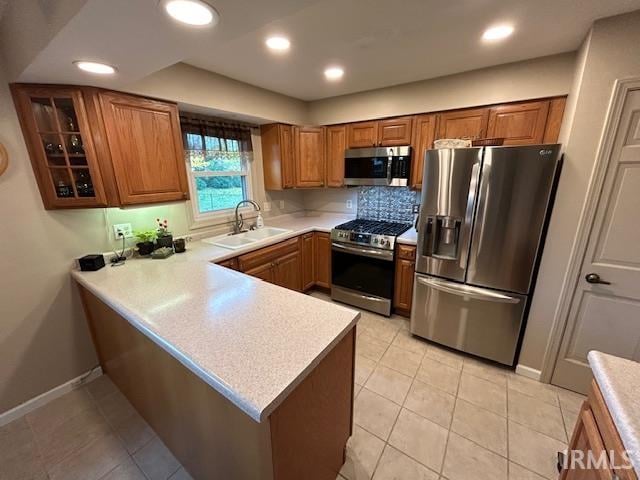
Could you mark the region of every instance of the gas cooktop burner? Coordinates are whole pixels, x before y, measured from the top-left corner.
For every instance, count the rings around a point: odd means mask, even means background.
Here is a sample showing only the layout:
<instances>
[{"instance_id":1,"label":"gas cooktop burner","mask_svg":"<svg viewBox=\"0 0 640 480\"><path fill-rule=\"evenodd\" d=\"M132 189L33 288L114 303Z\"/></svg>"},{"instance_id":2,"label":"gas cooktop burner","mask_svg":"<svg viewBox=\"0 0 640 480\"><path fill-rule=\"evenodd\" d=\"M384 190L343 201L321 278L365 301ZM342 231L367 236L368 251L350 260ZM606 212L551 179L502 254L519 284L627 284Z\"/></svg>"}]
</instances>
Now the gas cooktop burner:
<instances>
[{"instance_id":1,"label":"gas cooktop burner","mask_svg":"<svg viewBox=\"0 0 640 480\"><path fill-rule=\"evenodd\" d=\"M366 233L378 235L385 235L398 236L411 228L411 224L393 222L372 220L356 219L337 226L335 229L340 230L345 230L360 233Z\"/></svg>"},{"instance_id":2,"label":"gas cooktop burner","mask_svg":"<svg viewBox=\"0 0 640 480\"><path fill-rule=\"evenodd\" d=\"M395 242L396 237L411 228L411 224L382 221L356 219L337 226L331 231L331 239L336 242L362 245L387 250L394 250Z\"/></svg>"}]
</instances>

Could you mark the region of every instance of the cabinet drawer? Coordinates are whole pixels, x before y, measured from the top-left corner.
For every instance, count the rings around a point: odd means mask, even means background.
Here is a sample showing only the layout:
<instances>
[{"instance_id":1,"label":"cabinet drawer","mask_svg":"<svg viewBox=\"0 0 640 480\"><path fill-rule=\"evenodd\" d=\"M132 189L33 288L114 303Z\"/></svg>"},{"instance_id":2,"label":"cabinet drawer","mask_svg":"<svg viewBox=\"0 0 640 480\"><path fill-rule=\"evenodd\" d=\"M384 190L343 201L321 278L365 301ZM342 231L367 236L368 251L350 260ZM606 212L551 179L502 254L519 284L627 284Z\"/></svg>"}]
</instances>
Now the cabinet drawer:
<instances>
[{"instance_id":1,"label":"cabinet drawer","mask_svg":"<svg viewBox=\"0 0 640 480\"><path fill-rule=\"evenodd\" d=\"M298 251L299 245L298 237L296 237L289 240L252 252L239 256L238 261L240 271L246 272L245 271L275 260L279 257L286 255L293 252Z\"/></svg>"},{"instance_id":2,"label":"cabinet drawer","mask_svg":"<svg viewBox=\"0 0 640 480\"><path fill-rule=\"evenodd\" d=\"M399 244L397 248L397 255L399 259L414 260L416 255L416 247L414 246L403 245Z\"/></svg>"}]
</instances>

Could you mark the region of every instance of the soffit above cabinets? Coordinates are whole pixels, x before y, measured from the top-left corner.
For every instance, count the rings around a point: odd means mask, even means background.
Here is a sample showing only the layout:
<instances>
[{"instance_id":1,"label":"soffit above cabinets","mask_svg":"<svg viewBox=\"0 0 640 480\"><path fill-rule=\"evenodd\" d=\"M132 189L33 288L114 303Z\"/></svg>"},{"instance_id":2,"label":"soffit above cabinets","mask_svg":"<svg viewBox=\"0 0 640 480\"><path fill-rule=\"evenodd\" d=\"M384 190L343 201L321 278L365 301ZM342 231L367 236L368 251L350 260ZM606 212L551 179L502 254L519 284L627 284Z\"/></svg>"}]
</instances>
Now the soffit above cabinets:
<instances>
[{"instance_id":1,"label":"soffit above cabinets","mask_svg":"<svg viewBox=\"0 0 640 480\"><path fill-rule=\"evenodd\" d=\"M445 1L405 0L396 3L380 0L209 0L221 16L218 25L209 29L191 29L170 20L159 7L157 0L87 0L77 13L52 39L20 75L18 81L94 85L121 89L161 69L182 62L299 99L312 100L394 85L574 50L578 48L595 19L640 9L640 0L601 1L513 0L469 0ZM118 67L117 75L111 78L96 78L75 70L70 63L78 58L102 61ZM509 23L515 26L515 34L503 42L486 44L480 41L483 30L497 23ZM291 41L291 50L285 54L275 55L264 46L265 37L284 33ZM345 68L344 78L337 82L327 82L322 73L328 65L337 63Z\"/></svg>"}]
</instances>

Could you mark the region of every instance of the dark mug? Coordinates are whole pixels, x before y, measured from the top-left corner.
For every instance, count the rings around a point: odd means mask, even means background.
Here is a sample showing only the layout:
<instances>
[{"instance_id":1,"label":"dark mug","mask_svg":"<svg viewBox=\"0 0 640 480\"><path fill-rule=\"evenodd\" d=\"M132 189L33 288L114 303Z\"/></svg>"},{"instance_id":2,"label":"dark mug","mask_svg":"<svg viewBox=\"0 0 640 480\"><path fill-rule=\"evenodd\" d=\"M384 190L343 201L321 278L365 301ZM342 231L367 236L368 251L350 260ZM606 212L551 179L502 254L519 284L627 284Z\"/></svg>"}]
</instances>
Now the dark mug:
<instances>
[{"instance_id":1,"label":"dark mug","mask_svg":"<svg viewBox=\"0 0 640 480\"><path fill-rule=\"evenodd\" d=\"M181 253L185 252L186 248L185 239L176 239L174 242L174 251L177 253Z\"/></svg>"}]
</instances>

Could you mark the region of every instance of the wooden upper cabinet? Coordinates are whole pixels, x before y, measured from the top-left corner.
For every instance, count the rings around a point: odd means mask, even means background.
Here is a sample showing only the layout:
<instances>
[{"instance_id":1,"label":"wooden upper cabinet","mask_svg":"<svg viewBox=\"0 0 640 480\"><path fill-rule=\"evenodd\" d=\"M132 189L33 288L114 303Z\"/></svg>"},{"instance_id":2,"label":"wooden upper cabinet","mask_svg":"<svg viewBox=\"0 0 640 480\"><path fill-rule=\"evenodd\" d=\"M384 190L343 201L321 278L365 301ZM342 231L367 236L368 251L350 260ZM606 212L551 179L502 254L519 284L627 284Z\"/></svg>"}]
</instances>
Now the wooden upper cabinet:
<instances>
[{"instance_id":1,"label":"wooden upper cabinet","mask_svg":"<svg viewBox=\"0 0 640 480\"><path fill-rule=\"evenodd\" d=\"M177 105L115 92L100 92L99 96L120 199L122 205L140 204L188 199L188 185Z\"/></svg>"},{"instance_id":2,"label":"wooden upper cabinet","mask_svg":"<svg viewBox=\"0 0 640 480\"><path fill-rule=\"evenodd\" d=\"M295 186L303 188L308 187L324 187L325 179L325 127L294 127L295 165Z\"/></svg>"},{"instance_id":3,"label":"wooden upper cabinet","mask_svg":"<svg viewBox=\"0 0 640 480\"><path fill-rule=\"evenodd\" d=\"M424 164L424 160L425 152L433 147L433 142L435 138L436 128L436 115L420 115L415 117L414 126L413 141L412 145L413 149L413 156L411 166L410 187L417 190L422 189L422 183Z\"/></svg>"},{"instance_id":4,"label":"wooden upper cabinet","mask_svg":"<svg viewBox=\"0 0 640 480\"><path fill-rule=\"evenodd\" d=\"M346 128L343 124L342 126L335 126L327 127L326 132L326 186L331 187L342 187L344 182L344 168L346 144Z\"/></svg>"},{"instance_id":5,"label":"wooden upper cabinet","mask_svg":"<svg viewBox=\"0 0 640 480\"><path fill-rule=\"evenodd\" d=\"M377 146L391 146L408 145L411 143L413 120L413 116L405 116L375 121L360 122L348 124L347 129L347 144L348 148L372 147Z\"/></svg>"},{"instance_id":6,"label":"wooden upper cabinet","mask_svg":"<svg viewBox=\"0 0 640 480\"><path fill-rule=\"evenodd\" d=\"M550 100L549 111L546 123L543 143L557 143L561 127L566 101L566 97L561 97Z\"/></svg>"},{"instance_id":7,"label":"wooden upper cabinet","mask_svg":"<svg viewBox=\"0 0 640 480\"><path fill-rule=\"evenodd\" d=\"M278 124L261 125L261 138L264 173L265 189L270 190L280 190L288 188L293 188L295 185L294 168L294 148L293 129L292 125Z\"/></svg>"},{"instance_id":8,"label":"wooden upper cabinet","mask_svg":"<svg viewBox=\"0 0 640 480\"><path fill-rule=\"evenodd\" d=\"M95 146L92 125L87 112L87 91L79 87L37 86L14 84L11 89L33 168L45 209L101 207L114 204L118 200L107 196Z\"/></svg>"},{"instance_id":9,"label":"wooden upper cabinet","mask_svg":"<svg viewBox=\"0 0 640 480\"><path fill-rule=\"evenodd\" d=\"M360 122L348 124L347 129L347 144L348 148L373 147L378 144L378 121L368 121L366 122Z\"/></svg>"},{"instance_id":10,"label":"wooden upper cabinet","mask_svg":"<svg viewBox=\"0 0 640 480\"><path fill-rule=\"evenodd\" d=\"M487 134L486 138L504 138L504 145L516 145L539 144L543 143L550 101L539 101L497 106L490 108Z\"/></svg>"},{"instance_id":11,"label":"wooden upper cabinet","mask_svg":"<svg viewBox=\"0 0 640 480\"><path fill-rule=\"evenodd\" d=\"M383 146L393 146L410 145L412 137L413 116L403 116L405 117L400 117L382 120L378 122L378 145Z\"/></svg>"},{"instance_id":12,"label":"wooden upper cabinet","mask_svg":"<svg viewBox=\"0 0 640 480\"><path fill-rule=\"evenodd\" d=\"M476 139L486 138L487 129L489 114L489 108L474 108L441 113L438 116L438 125L436 138L440 139L445 138L455 138L475 140Z\"/></svg>"}]
</instances>

